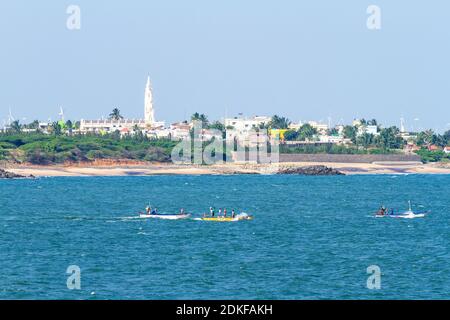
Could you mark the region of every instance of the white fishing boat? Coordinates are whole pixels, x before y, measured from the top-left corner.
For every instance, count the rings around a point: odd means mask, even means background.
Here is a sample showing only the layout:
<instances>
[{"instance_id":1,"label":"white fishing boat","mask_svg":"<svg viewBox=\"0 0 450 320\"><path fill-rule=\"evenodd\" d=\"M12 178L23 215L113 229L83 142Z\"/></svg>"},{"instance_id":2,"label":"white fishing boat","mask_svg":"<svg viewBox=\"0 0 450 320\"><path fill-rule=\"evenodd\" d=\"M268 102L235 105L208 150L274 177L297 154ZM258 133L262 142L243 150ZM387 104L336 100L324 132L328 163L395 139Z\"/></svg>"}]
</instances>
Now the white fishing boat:
<instances>
[{"instance_id":1,"label":"white fishing boat","mask_svg":"<svg viewBox=\"0 0 450 320\"><path fill-rule=\"evenodd\" d=\"M187 219L191 217L191 215L189 214L152 214L140 213L140 216L138 216L142 219L155 219L172 220L176 220Z\"/></svg>"},{"instance_id":2,"label":"white fishing boat","mask_svg":"<svg viewBox=\"0 0 450 320\"><path fill-rule=\"evenodd\" d=\"M150 204L146 207L145 212L140 212L138 216L142 219L154 219L173 220L177 220L186 219L191 217L191 214L187 213L182 209L179 214L167 214L163 213L163 214L158 213L156 208L155 207L152 211L152 208Z\"/></svg>"},{"instance_id":3,"label":"white fishing boat","mask_svg":"<svg viewBox=\"0 0 450 320\"><path fill-rule=\"evenodd\" d=\"M411 205L411 201L408 201L409 205L409 209L407 211L399 213L387 213L386 211L381 213L379 212L374 216L378 218L388 217L393 218L412 219L417 218L421 218L425 217L428 212L419 212L417 213L413 211Z\"/></svg>"},{"instance_id":4,"label":"white fishing boat","mask_svg":"<svg viewBox=\"0 0 450 320\"><path fill-rule=\"evenodd\" d=\"M408 211L402 213L391 215L388 216L394 218L412 219L417 218L421 218L425 217L426 213L415 213L412 209L411 205L411 201L408 201L409 205L409 207Z\"/></svg>"}]
</instances>

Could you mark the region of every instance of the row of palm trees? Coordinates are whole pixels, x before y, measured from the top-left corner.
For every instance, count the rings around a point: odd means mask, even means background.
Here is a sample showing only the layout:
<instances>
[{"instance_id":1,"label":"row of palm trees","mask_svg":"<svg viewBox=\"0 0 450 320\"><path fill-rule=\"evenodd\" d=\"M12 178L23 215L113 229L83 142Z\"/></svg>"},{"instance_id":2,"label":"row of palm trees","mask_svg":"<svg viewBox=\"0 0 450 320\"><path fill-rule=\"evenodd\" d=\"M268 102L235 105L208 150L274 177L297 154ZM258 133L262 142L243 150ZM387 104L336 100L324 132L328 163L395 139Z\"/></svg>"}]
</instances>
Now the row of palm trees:
<instances>
[{"instance_id":1,"label":"row of palm trees","mask_svg":"<svg viewBox=\"0 0 450 320\"><path fill-rule=\"evenodd\" d=\"M367 120L360 119L361 126L377 125L381 134L377 137L369 133L358 134L359 126L346 125L343 130L343 137L350 139L353 143L367 147L377 145L386 148L401 147L403 142L399 135L400 131L397 127L382 128L376 119ZM428 146L433 144L444 146L450 144L450 130L442 135L436 134L431 130L426 130L417 134L417 139L416 143L420 146ZM285 134L285 140L297 140L302 141L313 138L317 134L317 130L308 124L305 124L297 130L288 130ZM221 122L215 121L211 123L205 114L196 112L191 117L191 121L201 121L203 128L217 129L223 131L230 128L225 128ZM265 125L261 125L261 129L289 129L291 122L288 118L277 115L274 115L269 123ZM79 122L73 123L69 120L63 123L61 121L52 123L50 130L56 134L60 134L64 131L79 128ZM39 122L36 120L31 123L23 125L17 120L11 123L9 130L15 133L19 133L24 129L32 129L39 130ZM109 115L109 119L117 121L124 119L119 108L115 107ZM329 128L329 135L337 134L337 130Z\"/></svg>"},{"instance_id":2,"label":"row of palm trees","mask_svg":"<svg viewBox=\"0 0 450 320\"><path fill-rule=\"evenodd\" d=\"M22 132L24 128L25 129L35 130L39 130L39 120L34 120L33 122L26 124L21 124L19 120L14 120L9 126L9 132L18 133ZM61 121L57 122L53 122L50 126L50 130L54 133L59 134L66 130L77 129L79 126L79 122L75 122L75 124L70 120L65 121L67 122L62 123ZM109 115L109 119L114 120L119 120L124 119L119 108L114 108Z\"/></svg>"}]
</instances>

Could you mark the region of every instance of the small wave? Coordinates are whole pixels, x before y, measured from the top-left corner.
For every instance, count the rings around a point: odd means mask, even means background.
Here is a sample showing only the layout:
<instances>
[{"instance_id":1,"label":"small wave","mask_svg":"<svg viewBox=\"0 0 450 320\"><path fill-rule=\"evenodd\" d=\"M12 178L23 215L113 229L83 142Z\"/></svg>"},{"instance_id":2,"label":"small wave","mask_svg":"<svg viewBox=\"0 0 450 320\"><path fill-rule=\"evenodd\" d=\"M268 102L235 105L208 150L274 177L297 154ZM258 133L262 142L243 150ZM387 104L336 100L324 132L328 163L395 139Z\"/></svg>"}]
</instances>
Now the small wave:
<instances>
[{"instance_id":1,"label":"small wave","mask_svg":"<svg viewBox=\"0 0 450 320\"><path fill-rule=\"evenodd\" d=\"M129 220L141 219L140 216L131 216L127 217L123 217L119 218L119 219L124 221Z\"/></svg>"}]
</instances>

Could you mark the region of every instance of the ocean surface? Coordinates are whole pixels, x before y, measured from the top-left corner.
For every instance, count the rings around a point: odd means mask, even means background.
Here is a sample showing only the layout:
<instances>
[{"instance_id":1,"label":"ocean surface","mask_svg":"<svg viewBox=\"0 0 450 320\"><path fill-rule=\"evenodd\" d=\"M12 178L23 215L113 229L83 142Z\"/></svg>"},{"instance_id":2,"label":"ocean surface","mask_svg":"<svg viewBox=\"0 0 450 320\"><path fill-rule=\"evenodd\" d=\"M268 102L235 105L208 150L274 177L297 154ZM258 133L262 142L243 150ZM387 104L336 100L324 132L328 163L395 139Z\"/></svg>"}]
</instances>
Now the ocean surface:
<instances>
[{"instance_id":1,"label":"ocean surface","mask_svg":"<svg viewBox=\"0 0 450 320\"><path fill-rule=\"evenodd\" d=\"M450 175L384 175L315 177L297 176L243 176L185 176L44 178L33 180L0 181L0 299L446 299L450 298ZM197 216L208 210L209 206L232 208L255 215L253 221L219 223L190 220L137 220L137 213L150 202L162 213L177 213L181 207ZM374 218L373 214L381 204L400 210L407 209L409 199L417 211L430 210L431 214L421 219ZM66 269L73 264L80 267L81 290L68 290ZM367 268L374 265L381 269L381 289L367 288Z\"/></svg>"}]
</instances>

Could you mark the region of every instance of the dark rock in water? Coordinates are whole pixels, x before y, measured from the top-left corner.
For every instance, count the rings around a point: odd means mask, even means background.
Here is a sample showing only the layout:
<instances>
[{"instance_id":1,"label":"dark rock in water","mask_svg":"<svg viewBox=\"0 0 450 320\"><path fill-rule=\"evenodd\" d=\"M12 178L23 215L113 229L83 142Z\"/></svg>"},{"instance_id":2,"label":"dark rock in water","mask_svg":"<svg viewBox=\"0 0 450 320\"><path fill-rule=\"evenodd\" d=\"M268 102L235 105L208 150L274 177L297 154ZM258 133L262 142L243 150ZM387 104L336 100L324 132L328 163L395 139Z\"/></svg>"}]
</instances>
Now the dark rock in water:
<instances>
[{"instance_id":1,"label":"dark rock in water","mask_svg":"<svg viewBox=\"0 0 450 320\"><path fill-rule=\"evenodd\" d=\"M2 169L0 169L0 179L10 179L27 178L34 178L34 176L32 175L28 176L24 176L10 172L6 171Z\"/></svg>"},{"instance_id":2,"label":"dark rock in water","mask_svg":"<svg viewBox=\"0 0 450 320\"><path fill-rule=\"evenodd\" d=\"M340 175L345 175L345 174L339 171L329 167L321 165L317 165L315 166L311 166L292 168L281 169L279 173L280 174L288 174L309 175L319 176Z\"/></svg>"}]
</instances>

